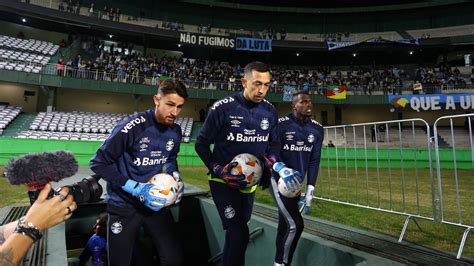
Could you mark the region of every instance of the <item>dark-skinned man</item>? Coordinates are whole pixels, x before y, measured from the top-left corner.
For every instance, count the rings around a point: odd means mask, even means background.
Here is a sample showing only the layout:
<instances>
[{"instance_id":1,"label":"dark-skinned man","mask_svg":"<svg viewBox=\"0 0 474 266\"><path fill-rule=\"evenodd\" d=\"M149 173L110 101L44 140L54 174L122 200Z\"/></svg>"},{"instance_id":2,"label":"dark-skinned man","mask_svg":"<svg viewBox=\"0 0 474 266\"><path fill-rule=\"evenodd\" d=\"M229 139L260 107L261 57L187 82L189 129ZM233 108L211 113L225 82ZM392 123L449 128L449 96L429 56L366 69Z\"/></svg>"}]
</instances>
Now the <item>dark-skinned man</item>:
<instances>
[{"instance_id":1,"label":"dark-skinned man","mask_svg":"<svg viewBox=\"0 0 474 266\"><path fill-rule=\"evenodd\" d=\"M279 219L276 242L275 266L290 265L299 239L304 227L303 219L300 210L304 213L307 213L310 207L314 193L314 187L318 173L324 132L323 128L319 123L312 119L312 101L310 96L307 92L301 91L293 94L292 99L292 112L278 119L278 123L273 132L268 154L277 161L273 166L273 177L271 180L270 191L279 209ZM294 197L286 197L284 191L279 191L278 181L281 178L284 182L280 188L286 191L292 190L298 191L306 176L306 193L300 200L299 193Z\"/></svg>"}]
</instances>

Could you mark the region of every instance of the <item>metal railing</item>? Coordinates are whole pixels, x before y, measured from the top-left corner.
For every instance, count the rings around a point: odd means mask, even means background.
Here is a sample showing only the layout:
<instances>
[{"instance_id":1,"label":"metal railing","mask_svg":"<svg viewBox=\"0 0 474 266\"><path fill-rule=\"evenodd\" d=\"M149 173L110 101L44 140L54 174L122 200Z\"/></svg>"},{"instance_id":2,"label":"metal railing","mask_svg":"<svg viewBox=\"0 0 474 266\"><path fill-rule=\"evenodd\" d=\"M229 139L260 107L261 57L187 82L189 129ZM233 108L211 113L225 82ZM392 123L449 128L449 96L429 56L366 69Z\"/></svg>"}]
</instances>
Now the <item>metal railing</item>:
<instances>
[{"instance_id":1,"label":"metal railing","mask_svg":"<svg viewBox=\"0 0 474 266\"><path fill-rule=\"evenodd\" d=\"M437 119L434 124L434 136L436 160L436 172L438 184L438 190L440 210L440 223L449 224L466 228L463 235L457 254L457 258L461 257L466 240L470 232L474 227L474 218L470 214L474 213L474 200L472 200L472 191L466 191L465 186L469 184L474 176L474 150L472 118L474 118L474 113L460 115L444 116ZM448 158L440 156L440 137L451 145L452 157ZM460 164L456 154L459 149L470 150L471 160L470 164L464 162L464 165ZM464 128L454 127L454 120L460 119L464 119ZM443 128L439 125L449 120L449 128ZM453 165L446 167L443 166L449 162L452 161Z\"/></svg>"},{"instance_id":2,"label":"metal railing","mask_svg":"<svg viewBox=\"0 0 474 266\"><path fill-rule=\"evenodd\" d=\"M321 164L315 198L326 201L406 216L405 222L399 237L399 242L402 241L410 220L414 221L419 226L415 219L424 219L432 221L436 220L436 211L435 190L432 165L430 132L430 128L427 122L421 119L408 119L404 120L384 121L379 122L325 127L325 143L331 139L335 147L323 147Z\"/></svg>"},{"instance_id":3,"label":"metal railing","mask_svg":"<svg viewBox=\"0 0 474 266\"><path fill-rule=\"evenodd\" d=\"M160 79L160 75L141 75L137 73L128 73L124 71L94 70L65 65L60 66L54 63L42 64L31 62L15 60L8 60L0 58L0 62L11 63L24 66L37 66L42 68L39 74L46 75L57 75L67 77L83 79L123 83L155 86L159 85ZM402 87L393 85L372 87L357 85L346 85L346 90L349 95L396 95L414 92L411 87ZM182 80L189 88L216 90L238 91L243 90L239 78L233 82L218 80L192 80L186 78ZM451 86L436 86L429 92L444 93L471 91L474 89L474 84L470 84L459 87ZM326 85L313 85L307 86L299 84L290 86L294 91L305 90L314 95L326 95ZM270 86L270 92L277 93L284 93L284 84L278 84ZM175 73L171 72L172 76Z\"/></svg>"},{"instance_id":4,"label":"metal railing","mask_svg":"<svg viewBox=\"0 0 474 266\"><path fill-rule=\"evenodd\" d=\"M474 141L472 120L474 113L440 117L435 122L432 130L428 123L422 119L410 119L325 127L325 145L330 140L334 143L334 147L323 147L321 165L314 199L406 216L398 241L402 241L411 219L421 229L416 219L422 219L465 228L456 257L460 259L468 236L474 226L474 200L470 186L474 177ZM460 118L465 123L459 123ZM435 156L436 160L431 159Z\"/></svg>"}]
</instances>

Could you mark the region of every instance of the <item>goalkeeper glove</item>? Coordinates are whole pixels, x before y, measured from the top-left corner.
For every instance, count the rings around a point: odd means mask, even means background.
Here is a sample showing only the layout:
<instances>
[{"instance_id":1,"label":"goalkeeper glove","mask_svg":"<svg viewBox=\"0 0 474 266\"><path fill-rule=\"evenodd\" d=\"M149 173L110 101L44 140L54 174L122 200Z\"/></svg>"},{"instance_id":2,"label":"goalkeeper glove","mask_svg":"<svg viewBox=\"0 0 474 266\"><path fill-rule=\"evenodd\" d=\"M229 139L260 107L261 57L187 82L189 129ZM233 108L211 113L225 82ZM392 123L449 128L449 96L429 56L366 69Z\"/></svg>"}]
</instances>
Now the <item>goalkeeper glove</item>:
<instances>
[{"instance_id":1,"label":"goalkeeper glove","mask_svg":"<svg viewBox=\"0 0 474 266\"><path fill-rule=\"evenodd\" d=\"M172 174L172 175L177 182L178 183L178 187L177 198L174 204L178 204L181 200L184 193L184 184L181 177L179 172L178 171L174 171Z\"/></svg>"},{"instance_id":2,"label":"goalkeeper glove","mask_svg":"<svg viewBox=\"0 0 474 266\"><path fill-rule=\"evenodd\" d=\"M166 203L166 198L159 198L154 196L149 193L150 191L155 185L151 183L140 183L136 181L129 179L122 188L125 191L129 193L133 196L138 198L144 205L154 211L158 211L162 209Z\"/></svg>"},{"instance_id":3,"label":"goalkeeper glove","mask_svg":"<svg viewBox=\"0 0 474 266\"><path fill-rule=\"evenodd\" d=\"M300 207L300 213L304 214L308 214L309 210L311 206L312 200L314 196L314 189L315 189L313 185L308 185L306 189L306 192L304 196L303 195L298 203L298 204Z\"/></svg>"},{"instance_id":4,"label":"goalkeeper glove","mask_svg":"<svg viewBox=\"0 0 474 266\"><path fill-rule=\"evenodd\" d=\"M239 164L236 162L232 162L223 167L220 165L216 164L213 168L214 175L224 180L227 186L234 189L242 189L246 187L247 183L243 174L233 174L232 175L231 170Z\"/></svg>"},{"instance_id":5,"label":"goalkeeper glove","mask_svg":"<svg viewBox=\"0 0 474 266\"><path fill-rule=\"evenodd\" d=\"M285 189L287 190L291 190L295 191L300 189L301 183L303 179L301 173L285 166L285 164L281 162L278 162L273 165L273 171L275 171L278 175L280 179L282 179L286 187Z\"/></svg>"}]
</instances>

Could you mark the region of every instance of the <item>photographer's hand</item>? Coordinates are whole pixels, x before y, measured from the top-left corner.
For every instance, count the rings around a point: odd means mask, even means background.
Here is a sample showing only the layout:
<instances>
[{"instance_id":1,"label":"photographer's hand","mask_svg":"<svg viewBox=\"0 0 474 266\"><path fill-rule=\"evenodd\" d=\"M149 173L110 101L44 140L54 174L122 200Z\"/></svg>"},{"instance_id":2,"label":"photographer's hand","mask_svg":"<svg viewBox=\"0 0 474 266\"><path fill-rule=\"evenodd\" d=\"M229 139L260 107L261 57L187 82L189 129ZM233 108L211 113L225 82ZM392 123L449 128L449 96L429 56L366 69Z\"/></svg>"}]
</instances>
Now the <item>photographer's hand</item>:
<instances>
[{"instance_id":1,"label":"photographer's hand","mask_svg":"<svg viewBox=\"0 0 474 266\"><path fill-rule=\"evenodd\" d=\"M23 224L26 224L30 229L34 228L40 232L50 228L70 218L73 212L77 207L76 203L73 200L72 196L67 196L67 188L62 189L59 193L63 196L57 195L51 199L47 199L49 193L51 189L51 185L48 184L40 193L36 202L31 206L23 220ZM19 223L15 221L4 226L2 231L5 241L0 247L0 265L17 265L21 260L35 240L32 237L14 230L18 229Z\"/></svg>"},{"instance_id":2,"label":"photographer's hand","mask_svg":"<svg viewBox=\"0 0 474 266\"><path fill-rule=\"evenodd\" d=\"M24 219L29 221L35 225L41 230L47 229L68 219L72 216L72 212L78 208L72 196L68 194L70 188L64 187L60 192L50 199L47 199L49 191L51 190L51 186L47 185L41 192L38 197L34 204L30 208Z\"/></svg>"}]
</instances>

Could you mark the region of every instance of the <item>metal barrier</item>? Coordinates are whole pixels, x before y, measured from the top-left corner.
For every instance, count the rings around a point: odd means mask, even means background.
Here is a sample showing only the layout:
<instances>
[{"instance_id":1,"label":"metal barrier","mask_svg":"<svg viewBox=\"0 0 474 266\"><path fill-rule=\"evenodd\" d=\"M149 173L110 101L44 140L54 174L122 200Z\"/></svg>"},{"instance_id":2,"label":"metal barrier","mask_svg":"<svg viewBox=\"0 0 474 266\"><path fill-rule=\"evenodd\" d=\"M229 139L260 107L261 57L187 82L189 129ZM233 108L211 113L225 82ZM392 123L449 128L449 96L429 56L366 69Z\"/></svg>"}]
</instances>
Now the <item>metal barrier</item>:
<instances>
[{"instance_id":1,"label":"metal barrier","mask_svg":"<svg viewBox=\"0 0 474 266\"><path fill-rule=\"evenodd\" d=\"M431 152L430 129L429 125L423 119L409 119L405 120L398 120L325 127L325 144L331 139L335 147L323 146L321 164L315 198L321 200L407 216L399 237L399 243L403 240L409 222L412 218L419 228L416 218L434 221L436 217L435 190L434 183Z\"/></svg>"},{"instance_id":2,"label":"metal barrier","mask_svg":"<svg viewBox=\"0 0 474 266\"><path fill-rule=\"evenodd\" d=\"M466 228L463 235L457 254L458 259L461 257L467 236L474 227L474 217L466 215L474 213L474 202L471 191L465 189L467 184L474 178L474 150L472 118L474 118L474 113L460 115L446 116L438 118L434 124L434 136L438 187L440 210L440 222L446 224L458 226ZM451 148L452 153L451 157L442 156L439 152L443 149L440 144L442 141L447 142ZM464 153L470 155L470 162L464 158L458 158L458 150L470 150L470 153ZM464 119L464 128L454 127L453 120ZM440 124L448 119L449 127L444 129ZM452 167L444 167L444 165L453 161Z\"/></svg>"},{"instance_id":3,"label":"metal barrier","mask_svg":"<svg viewBox=\"0 0 474 266\"><path fill-rule=\"evenodd\" d=\"M15 67L10 71L23 71L27 72L27 66L37 67L39 70L33 73L44 75L54 75L82 79L105 81L118 83L135 84L139 84L153 86L159 85L160 79L160 75L154 75L150 73L147 75L136 73L128 73L123 70L118 69L111 70L79 68L77 66L63 65L59 65L55 63L40 64L34 62L0 58L0 62L15 64ZM184 79L183 81L188 87L198 89L216 90L237 91L241 91L242 87L239 79L233 82L218 80L196 80ZM383 95L388 95L401 94L404 92L411 92L413 88L407 87L388 88L386 87L374 87L370 89L366 86L356 85L347 85L346 89L349 94L356 95L368 95L372 94ZM291 86L295 91L307 89L310 94L319 95L326 95L326 86L311 85L307 87L300 85ZM283 93L283 84L274 85L272 84L269 90L274 93ZM462 87L451 88L460 91L471 91L474 87L473 83ZM453 90L441 91L443 93L448 93Z\"/></svg>"}]
</instances>

